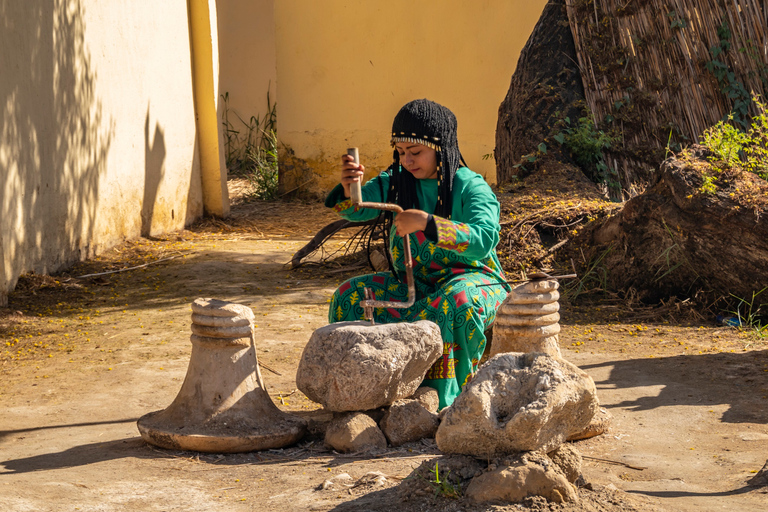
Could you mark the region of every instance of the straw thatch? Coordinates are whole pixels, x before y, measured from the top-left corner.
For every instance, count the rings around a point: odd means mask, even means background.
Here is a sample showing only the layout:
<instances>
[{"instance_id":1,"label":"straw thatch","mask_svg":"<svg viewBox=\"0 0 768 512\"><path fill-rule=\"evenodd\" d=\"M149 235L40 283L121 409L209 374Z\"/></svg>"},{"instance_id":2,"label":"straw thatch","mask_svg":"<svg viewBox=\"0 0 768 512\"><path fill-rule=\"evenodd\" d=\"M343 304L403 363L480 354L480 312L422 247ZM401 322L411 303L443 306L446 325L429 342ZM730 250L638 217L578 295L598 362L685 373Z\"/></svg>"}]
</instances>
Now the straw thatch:
<instances>
[{"instance_id":1,"label":"straw thatch","mask_svg":"<svg viewBox=\"0 0 768 512\"><path fill-rule=\"evenodd\" d=\"M606 154L606 161L618 174L625 189L631 184L647 179L667 146L697 142L703 130L719 121L732 110L734 98L728 98L705 64L713 60L711 49L720 43L718 29L725 20L731 33L731 48L719 56L746 89L764 96L768 85L768 9L764 0L566 0L568 17L575 44L587 102L597 126L623 136L623 147Z\"/></svg>"}]
</instances>

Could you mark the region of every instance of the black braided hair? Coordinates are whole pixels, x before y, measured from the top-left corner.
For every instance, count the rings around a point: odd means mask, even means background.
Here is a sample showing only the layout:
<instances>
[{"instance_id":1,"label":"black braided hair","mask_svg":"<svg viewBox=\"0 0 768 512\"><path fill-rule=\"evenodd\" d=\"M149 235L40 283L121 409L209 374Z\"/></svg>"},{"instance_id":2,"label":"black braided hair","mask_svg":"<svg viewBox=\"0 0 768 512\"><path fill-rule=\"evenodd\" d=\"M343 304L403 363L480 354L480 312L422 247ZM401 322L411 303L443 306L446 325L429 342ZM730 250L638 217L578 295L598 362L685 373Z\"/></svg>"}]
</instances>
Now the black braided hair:
<instances>
[{"instance_id":1,"label":"black braided hair","mask_svg":"<svg viewBox=\"0 0 768 512\"><path fill-rule=\"evenodd\" d=\"M435 149L437 161L438 201L434 214L444 218L451 219L453 181L458 168L466 164L458 148L457 129L457 121L455 116L448 108L426 99L419 99L410 102L403 106L395 117L392 128L391 147L400 142L409 142L423 145ZM398 152L395 148L393 152L393 163L386 172L390 174L389 187L386 197L387 203L395 203L404 209L420 208L416 192L417 178L401 167ZM385 238L385 247L389 247L389 235L393 217L392 212L386 212L378 218ZM399 278L395 270L388 250L386 250L390 268L393 274Z\"/></svg>"},{"instance_id":2,"label":"black braided hair","mask_svg":"<svg viewBox=\"0 0 768 512\"><path fill-rule=\"evenodd\" d=\"M457 121L455 116L448 108L427 99L418 99L410 102L403 106L395 117L392 128L392 137L390 142L392 146L399 142L409 142L423 145L435 149L437 161L438 201L434 214L446 218L451 218L453 181L457 170L464 162L458 147L457 130ZM403 208L419 208L416 196L415 178L400 166L399 155L395 149L393 156L393 163L390 169L392 173L389 201L395 202Z\"/></svg>"}]
</instances>

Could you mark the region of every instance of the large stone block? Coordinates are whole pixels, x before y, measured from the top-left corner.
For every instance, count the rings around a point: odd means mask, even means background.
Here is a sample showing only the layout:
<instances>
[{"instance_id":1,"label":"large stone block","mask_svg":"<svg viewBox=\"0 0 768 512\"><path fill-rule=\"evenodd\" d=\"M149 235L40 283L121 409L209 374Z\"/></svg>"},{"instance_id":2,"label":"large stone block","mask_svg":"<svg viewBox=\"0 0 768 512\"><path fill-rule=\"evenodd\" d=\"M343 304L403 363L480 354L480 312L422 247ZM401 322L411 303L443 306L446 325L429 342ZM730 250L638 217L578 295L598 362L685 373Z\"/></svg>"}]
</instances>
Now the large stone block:
<instances>
[{"instance_id":1,"label":"large stone block","mask_svg":"<svg viewBox=\"0 0 768 512\"><path fill-rule=\"evenodd\" d=\"M436 436L438 448L445 453L459 453L483 457L515 452L541 450L547 452L554 450L571 435L583 431L598 410L595 384L589 375L567 361L539 353L518 354L509 353L496 355L484 365L450 408L444 411Z\"/></svg>"},{"instance_id":2,"label":"large stone block","mask_svg":"<svg viewBox=\"0 0 768 512\"><path fill-rule=\"evenodd\" d=\"M328 410L339 412L368 410L390 405L397 400L409 397L416 391L430 367L443 354L443 343L439 328L434 322L424 320L419 322L372 325L362 321L331 324L316 330L305 347L296 375L297 387L310 399L321 404Z\"/></svg>"}]
</instances>

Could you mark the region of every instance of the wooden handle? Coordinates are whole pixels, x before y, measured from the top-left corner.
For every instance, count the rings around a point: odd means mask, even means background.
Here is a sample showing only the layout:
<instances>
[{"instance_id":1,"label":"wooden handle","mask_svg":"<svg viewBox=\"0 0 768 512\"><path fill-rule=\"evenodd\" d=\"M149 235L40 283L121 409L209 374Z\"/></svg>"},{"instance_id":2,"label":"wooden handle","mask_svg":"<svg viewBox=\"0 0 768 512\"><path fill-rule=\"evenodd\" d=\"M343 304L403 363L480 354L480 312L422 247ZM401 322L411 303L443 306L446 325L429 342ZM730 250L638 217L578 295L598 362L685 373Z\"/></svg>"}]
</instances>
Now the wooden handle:
<instances>
[{"instance_id":1,"label":"wooden handle","mask_svg":"<svg viewBox=\"0 0 768 512\"><path fill-rule=\"evenodd\" d=\"M362 177L358 181L351 183L350 188L350 198L353 204L361 203L362 201L361 183ZM354 163L359 164L359 153L357 147L347 148L347 154L353 157Z\"/></svg>"}]
</instances>

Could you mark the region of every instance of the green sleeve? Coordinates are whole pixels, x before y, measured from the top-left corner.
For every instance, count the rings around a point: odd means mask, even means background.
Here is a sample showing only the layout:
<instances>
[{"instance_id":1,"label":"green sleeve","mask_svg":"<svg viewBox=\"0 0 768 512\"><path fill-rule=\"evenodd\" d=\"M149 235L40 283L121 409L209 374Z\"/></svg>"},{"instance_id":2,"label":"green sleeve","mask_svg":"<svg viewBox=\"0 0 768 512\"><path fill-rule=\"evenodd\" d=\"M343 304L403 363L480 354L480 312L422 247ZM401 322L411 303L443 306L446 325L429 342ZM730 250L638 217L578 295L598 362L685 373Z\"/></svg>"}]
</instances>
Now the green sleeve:
<instances>
[{"instance_id":1,"label":"green sleeve","mask_svg":"<svg viewBox=\"0 0 768 512\"><path fill-rule=\"evenodd\" d=\"M500 227L499 223L500 207L497 199L490 187L480 175L474 174L464 182L454 182L454 202L452 210L452 221L435 215L434 218L437 229L437 240L436 245L441 248L453 251L468 259L475 260L482 260L492 255L499 241L499 235ZM459 190L455 189L459 184Z\"/></svg>"},{"instance_id":2,"label":"green sleeve","mask_svg":"<svg viewBox=\"0 0 768 512\"><path fill-rule=\"evenodd\" d=\"M364 221L376 218L381 212L380 210L354 207L350 199L344 197L343 187L340 183L329 193L325 201L325 205L331 208L342 217L348 220L356 222ZM385 202L387 192L389 185L389 175L386 171L367 181L361 188L363 202Z\"/></svg>"}]
</instances>

